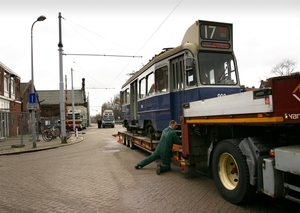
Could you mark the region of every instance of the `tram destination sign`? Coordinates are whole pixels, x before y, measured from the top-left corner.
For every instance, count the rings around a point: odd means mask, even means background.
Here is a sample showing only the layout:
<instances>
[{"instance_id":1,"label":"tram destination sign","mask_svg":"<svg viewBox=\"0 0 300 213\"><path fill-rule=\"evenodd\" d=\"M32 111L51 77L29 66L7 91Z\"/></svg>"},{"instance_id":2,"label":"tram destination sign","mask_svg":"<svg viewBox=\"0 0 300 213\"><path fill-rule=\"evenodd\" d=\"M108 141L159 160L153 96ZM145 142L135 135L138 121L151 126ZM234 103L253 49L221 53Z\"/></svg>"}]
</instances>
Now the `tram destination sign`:
<instances>
[{"instance_id":1,"label":"tram destination sign","mask_svg":"<svg viewBox=\"0 0 300 213\"><path fill-rule=\"evenodd\" d=\"M201 21L200 24L199 29L201 49L208 49L213 50L211 49L216 49L224 51L232 51L232 24L223 23L215 22L211 22Z\"/></svg>"},{"instance_id":2,"label":"tram destination sign","mask_svg":"<svg viewBox=\"0 0 300 213\"><path fill-rule=\"evenodd\" d=\"M230 34L229 27L225 26L219 26L213 25L201 24L200 27L200 35L202 39L209 40L227 41L231 40L230 39Z\"/></svg>"}]
</instances>

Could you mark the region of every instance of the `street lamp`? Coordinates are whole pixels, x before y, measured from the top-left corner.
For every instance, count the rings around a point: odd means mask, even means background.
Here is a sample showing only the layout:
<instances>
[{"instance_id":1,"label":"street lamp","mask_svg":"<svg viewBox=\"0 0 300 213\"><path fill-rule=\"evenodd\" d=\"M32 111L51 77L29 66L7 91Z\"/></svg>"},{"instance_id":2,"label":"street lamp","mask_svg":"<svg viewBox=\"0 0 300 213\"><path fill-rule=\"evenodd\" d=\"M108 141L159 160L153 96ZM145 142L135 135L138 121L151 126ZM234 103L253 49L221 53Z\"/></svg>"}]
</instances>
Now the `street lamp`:
<instances>
[{"instance_id":1,"label":"street lamp","mask_svg":"<svg viewBox=\"0 0 300 213\"><path fill-rule=\"evenodd\" d=\"M31 90L32 94L35 94L34 87L34 80L33 63L33 27L36 22L41 21L43 21L47 18L44 16L39 16L36 21L32 24L31 31L31 82L32 85ZM37 147L36 146L36 128L35 121L36 123L35 113L35 109L32 109L32 136L33 148ZM36 95L34 101L36 102ZM35 102L34 104L36 104Z\"/></svg>"}]
</instances>

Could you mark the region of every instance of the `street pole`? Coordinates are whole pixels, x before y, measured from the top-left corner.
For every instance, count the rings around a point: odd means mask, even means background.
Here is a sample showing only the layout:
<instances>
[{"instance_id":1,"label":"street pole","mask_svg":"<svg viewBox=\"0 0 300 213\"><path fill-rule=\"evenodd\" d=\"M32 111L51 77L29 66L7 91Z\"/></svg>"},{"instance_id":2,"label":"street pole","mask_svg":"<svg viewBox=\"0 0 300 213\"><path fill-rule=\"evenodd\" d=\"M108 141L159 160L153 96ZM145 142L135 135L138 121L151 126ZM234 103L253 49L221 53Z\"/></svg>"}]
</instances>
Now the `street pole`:
<instances>
[{"instance_id":1,"label":"street pole","mask_svg":"<svg viewBox=\"0 0 300 213\"><path fill-rule=\"evenodd\" d=\"M73 79L73 70L71 67L71 79L72 95L72 112L73 126L73 130L75 134L76 138L77 137L76 133L75 118L74 99L74 94Z\"/></svg>"},{"instance_id":2,"label":"street pole","mask_svg":"<svg viewBox=\"0 0 300 213\"><path fill-rule=\"evenodd\" d=\"M33 63L33 28L35 23L39 21L43 21L47 18L45 16L41 16L32 24L31 31L31 92L34 93L35 93L34 84L34 80ZM32 109L32 136L33 148L36 148L36 126L35 109ZM36 97L35 100L36 102Z\"/></svg>"},{"instance_id":3,"label":"street pole","mask_svg":"<svg viewBox=\"0 0 300 213\"><path fill-rule=\"evenodd\" d=\"M61 27L61 19L62 17L60 11L58 16L59 20L59 41L58 45L59 49L59 65L60 81L59 86L60 84L60 111L61 129L62 136L61 139L61 143L67 143L66 134L66 123L65 96L64 92L63 73L63 64L62 60L63 50Z\"/></svg>"}]
</instances>

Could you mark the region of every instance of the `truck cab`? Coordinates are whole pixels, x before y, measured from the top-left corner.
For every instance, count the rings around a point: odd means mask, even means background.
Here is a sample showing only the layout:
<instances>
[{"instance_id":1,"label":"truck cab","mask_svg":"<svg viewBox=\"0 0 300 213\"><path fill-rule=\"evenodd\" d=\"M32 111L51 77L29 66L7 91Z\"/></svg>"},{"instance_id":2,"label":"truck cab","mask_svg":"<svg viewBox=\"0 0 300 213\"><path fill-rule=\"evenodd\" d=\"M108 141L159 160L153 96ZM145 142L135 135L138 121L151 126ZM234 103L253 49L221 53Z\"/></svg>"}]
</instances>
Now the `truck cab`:
<instances>
[{"instance_id":1,"label":"truck cab","mask_svg":"<svg viewBox=\"0 0 300 213\"><path fill-rule=\"evenodd\" d=\"M102 115L102 128L104 128L109 127L114 128L115 124L115 121L114 114L112 110L105 110Z\"/></svg>"}]
</instances>

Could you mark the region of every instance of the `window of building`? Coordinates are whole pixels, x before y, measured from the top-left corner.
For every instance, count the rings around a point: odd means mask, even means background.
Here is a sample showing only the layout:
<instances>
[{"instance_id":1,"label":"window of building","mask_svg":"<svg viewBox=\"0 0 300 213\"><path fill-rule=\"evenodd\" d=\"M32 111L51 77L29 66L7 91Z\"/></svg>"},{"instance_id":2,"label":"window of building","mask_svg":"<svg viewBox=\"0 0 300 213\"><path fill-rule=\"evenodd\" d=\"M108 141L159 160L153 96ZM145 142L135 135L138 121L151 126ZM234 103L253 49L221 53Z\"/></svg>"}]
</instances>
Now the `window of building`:
<instances>
[{"instance_id":1,"label":"window of building","mask_svg":"<svg viewBox=\"0 0 300 213\"><path fill-rule=\"evenodd\" d=\"M14 95L15 93L15 81L11 79L11 94Z\"/></svg>"},{"instance_id":2,"label":"window of building","mask_svg":"<svg viewBox=\"0 0 300 213\"><path fill-rule=\"evenodd\" d=\"M9 90L9 80L8 76L5 76L4 83L4 91L8 92Z\"/></svg>"}]
</instances>

